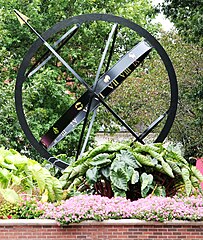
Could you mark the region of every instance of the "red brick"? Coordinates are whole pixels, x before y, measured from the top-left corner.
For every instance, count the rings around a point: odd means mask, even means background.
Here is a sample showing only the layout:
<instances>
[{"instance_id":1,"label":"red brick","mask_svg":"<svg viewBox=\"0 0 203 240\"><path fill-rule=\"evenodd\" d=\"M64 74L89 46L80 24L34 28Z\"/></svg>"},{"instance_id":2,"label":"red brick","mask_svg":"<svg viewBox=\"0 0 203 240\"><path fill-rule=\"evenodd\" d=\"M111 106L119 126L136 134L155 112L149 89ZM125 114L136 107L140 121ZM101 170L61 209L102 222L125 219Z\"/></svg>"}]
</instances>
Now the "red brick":
<instances>
[{"instance_id":1,"label":"red brick","mask_svg":"<svg viewBox=\"0 0 203 240\"><path fill-rule=\"evenodd\" d=\"M105 240L127 240L131 239L150 240L180 240L184 239L189 240L195 240L193 239L203 240L203 226L193 225L182 226L174 225L155 225L151 225L101 225L75 225L65 227L55 226L57 225L49 226L38 226L40 225L32 226L26 225L16 226L10 226L0 227L0 239L3 240L43 240L47 239L52 240Z\"/></svg>"}]
</instances>

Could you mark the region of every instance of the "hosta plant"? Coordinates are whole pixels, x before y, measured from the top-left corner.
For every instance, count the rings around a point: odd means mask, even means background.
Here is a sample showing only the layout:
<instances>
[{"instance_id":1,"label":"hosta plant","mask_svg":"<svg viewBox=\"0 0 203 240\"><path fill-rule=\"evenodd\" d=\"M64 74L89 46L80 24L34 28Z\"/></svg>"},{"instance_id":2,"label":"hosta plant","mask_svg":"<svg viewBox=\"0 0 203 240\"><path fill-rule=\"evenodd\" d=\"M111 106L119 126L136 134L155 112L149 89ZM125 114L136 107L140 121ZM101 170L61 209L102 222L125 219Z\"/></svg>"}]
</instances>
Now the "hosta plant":
<instances>
[{"instance_id":1,"label":"hosta plant","mask_svg":"<svg viewBox=\"0 0 203 240\"><path fill-rule=\"evenodd\" d=\"M62 187L58 179L52 176L48 170L44 168L37 162L26 157L22 155L16 151L11 149L7 150L1 146L0 151L0 197L5 200L9 202L14 203L18 201L20 197L18 194L23 193L26 195L36 195L41 198L45 201L52 201L61 200L63 195Z\"/></svg>"},{"instance_id":2,"label":"hosta plant","mask_svg":"<svg viewBox=\"0 0 203 240\"><path fill-rule=\"evenodd\" d=\"M193 192L200 188L200 181L203 181L203 177L196 168L196 167L190 164L178 153L172 150L170 146L166 147L161 143L149 144L143 145L139 143L114 143L108 142L88 152L81 158L66 168L60 179L64 188L66 189L67 196L74 195L80 193L96 193L105 196L111 197L122 196L134 200L144 197L150 194L161 196L171 196L175 195L177 191L182 191L189 197Z\"/></svg>"}]
</instances>

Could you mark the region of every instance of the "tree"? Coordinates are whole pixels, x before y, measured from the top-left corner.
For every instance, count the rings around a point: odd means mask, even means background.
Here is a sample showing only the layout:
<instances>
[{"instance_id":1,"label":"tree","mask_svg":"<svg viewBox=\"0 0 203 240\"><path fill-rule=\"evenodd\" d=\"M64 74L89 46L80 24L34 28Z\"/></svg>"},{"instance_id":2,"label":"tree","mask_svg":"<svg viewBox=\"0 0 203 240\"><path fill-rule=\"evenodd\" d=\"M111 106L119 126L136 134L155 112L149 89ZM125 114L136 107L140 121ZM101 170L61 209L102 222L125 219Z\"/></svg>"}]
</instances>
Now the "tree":
<instances>
[{"instance_id":1,"label":"tree","mask_svg":"<svg viewBox=\"0 0 203 240\"><path fill-rule=\"evenodd\" d=\"M191 69L187 72L186 79L189 75L193 82L191 83L183 83L184 88L181 97L181 101L187 101L181 105L186 107L183 112L187 112L187 116L191 118L189 122L187 120L185 123L185 127L183 127L183 122L180 123L179 127L179 133L181 132L183 133L178 136L182 136L182 141L186 147L187 151L187 154L194 156L203 156L202 149L203 144L202 141L202 122L203 112L202 108L203 102L203 87L202 64L202 57L203 35L202 36L203 28L203 5L201 0L190 1L170 0L165 0L163 4L161 5L161 9L167 17L169 17L176 27L178 31L183 37L184 41L195 44L188 44L187 46L188 52L184 54L186 55L188 60L185 66L180 68L185 70L188 63L192 61ZM191 106L188 109L186 102ZM193 55L189 54L193 51ZM190 56L188 59L188 54ZM180 48L183 46L179 46ZM185 44L182 45L186 46Z\"/></svg>"},{"instance_id":2,"label":"tree","mask_svg":"<svg viewBox=\"0 0 203 240\"><path fill-rule=\"evenodd\" d=\"M203 64L203 60L202 49L201 47L191 43L187 43L176 33L170 32L162 37L161 42L165 47L170 56L176 70L177 77L179 86L179 105L175 122L174 126L172 129L170 137L171 137L177 142L181 142L185 149L185 155L187 158L191 156L195 157L199 157L203 156L203 112L202 105L203 107L203 84L202 86L203 78L202 72Z\"/></svg>"},{"instance_id":3,"label":"tree","mask_svg":"<svg viewBox=\"0 0 203 240\"><path fill-rule=\"evenodd\" d=\"M203 34L202 36L203 28L203 7L202 0L196 0L192 1L188 0L181 1L183 0L165 0L163 4L159 7L167 17L172 21L180 33L182 35L183 35L185 40L190 42L191 41L200 45L203 46Z\"/></svg>"},{"instance_id":4,"label":"tree","mask_svg":"<svg viewBox=\"0 0 203 240\"><path fill-rule=\"evenodd\" d=\"M46 1L42 0L23 1L23 3L12 0L6 1L0 0L0 64L1 74L0 78L1 90L1 105L0 112L1 116L0 129L0 142L8 148L12 147L21 152L27 153L28 155L36 158L37 154L29 144L21 130L17 120L14 105L14 89L17 72L24 55L36 37L26 26L20 26L16 17L13 12L15 8L29 17L32 25L41 33L52 26L57 22L75 15L92 12L110 13L127 17L151 31L156 31L155 27L149 24L155 13L149 1L140 0L135 3L132 1L105 1L105 9L103 0L95 1L91 0L79 1L75 0L65 1L61 0L57 1L51 0ZM67 85L68 80L75 80L71 74L67 73L58 61L54 60L50 68L43 72L36 75L33 82L28 82L24 89L25 95L25 104L28 120L37 139L43 133L42 124L48 129L51 125L73 102L77 96L82 90L75 94L76 96L68 94L68 91L76 92L77 83L73 88ZM87 41L80 42L80 39L76 42L72 42L73 46L70 50L68 58L71 64L74 64L74 68L87 78L95 69L95 56L97 56L97 47L104 42L99 42L103 35L101 31L95 28L94 31L89 33ZM74 155L78 139L80 129L77 129L67 140L65 143L60 143L58 148L60 153L67 153L70 155ZM80 53L80 61L76 61L77 56L75 53L76 48ZM94 33L99 33L101 38L96 39ZM84 55L89 62L83 61ZM88 42L92 43L92 46L86 44ZM87 52L88 46L91 51ZM67 54L67 50L62 53ZM100 58L96 58L97 63ZM48 93L53 98L48 97ZM53 150L53 154L58 153Z\"/></svg>"}]
</instances>

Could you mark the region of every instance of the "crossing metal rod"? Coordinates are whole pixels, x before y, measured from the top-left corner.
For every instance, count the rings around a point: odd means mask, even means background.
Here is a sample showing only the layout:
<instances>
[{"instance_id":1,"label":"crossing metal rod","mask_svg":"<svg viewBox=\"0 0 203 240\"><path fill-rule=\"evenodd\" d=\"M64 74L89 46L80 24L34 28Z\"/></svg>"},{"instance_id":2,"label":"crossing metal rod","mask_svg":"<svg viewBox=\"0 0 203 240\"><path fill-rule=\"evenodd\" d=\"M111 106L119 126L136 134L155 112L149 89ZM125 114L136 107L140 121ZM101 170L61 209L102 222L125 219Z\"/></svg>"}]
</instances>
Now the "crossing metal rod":
<instances>
[{"instance_id":1,"label":"crossing metal rod","mask_svg":"<svg viewBox=\"0 0 203 240\"><path fill-rule=\"evenodd\" d=\"M58 54L55 50L41 35L29 24L27 20L26 20L20 15L18 11L14 10L17 16L33 31L41 40L44 44L55 56L75 77L88 89L86 90L88 90L92 91L91 90L90 86L83 80L73 68L71 68L69 64Z\"/></svg>"},{"instance_id":2,"label":"crossing metal rod","mask_svg":"<svg viewBox=\"0 0 203 240\"><path fill-rule=\"evenodd\" d=\"M53 54L50 54L50 52L48 49L41 57L29 70L26 75L28 77L30 77L35 73L49 61L53 56ZM55 42L54 42L53 46L54 48L57 47L56 49L57 53L67 42L68 41L73 37L78 30L79 28L79 23L78 25L73 27L68 31L59 39ZM62 41L62 43L58 48L57 45L61 43ZM45 60L42 62L41 62L44 58Z\"/></svg>"},{"instance_id":3,"label":"crossing metal rod","mask_svg":"<svg viewBox=\"0 0 203 240\"><path fill-rule=\"evenodd\" d=\"M130 126L123 121L114 111L114 110L110 108L102 98L98 95L96 96L99 100L107 109L124 127L134 136L136 140L143 144L145 144L143 140L141 139L140 138L133 130Z\"/></svg>"},{"instance_id":4,"label":"crossing metal rod","mask_svg":"<svg viewBox=\"0 0 203 240\"><path fill-rule=\"evenodd\" d=\"M83 144L82 151L81 149L80 155L79 155L78 151L79 152L81 147L84 131L87 123L87 119L90 111L91 105L94 95L92 94L89 101L88 107L84 121L79 142L76 156L76 160L77 160L79 156L81 156L84 153L91 131L96 115L97 111L97 108L94 110L92 118L88 128L88 132L87 132L85 140ZM97 86L98 81L101 71L103 65L109 48L109 46L113 36L114 34L114 37L112 45L114 45L115 39L115 33L117 29L118 25L117 23L115 24L114 24L110 33L101 58L100 63L98 68L93 86L93 91L94 93Z\"/></svg>"}]
</instances>

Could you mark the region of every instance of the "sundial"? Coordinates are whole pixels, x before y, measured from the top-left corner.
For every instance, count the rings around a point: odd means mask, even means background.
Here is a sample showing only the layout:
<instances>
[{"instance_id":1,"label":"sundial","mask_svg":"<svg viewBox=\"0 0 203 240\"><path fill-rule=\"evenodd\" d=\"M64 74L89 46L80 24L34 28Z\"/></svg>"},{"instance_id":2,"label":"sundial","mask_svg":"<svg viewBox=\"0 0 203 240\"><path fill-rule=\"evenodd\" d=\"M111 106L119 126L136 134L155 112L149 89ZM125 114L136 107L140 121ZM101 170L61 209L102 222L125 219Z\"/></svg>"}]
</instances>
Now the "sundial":
<instances>
[{"instance_id":1,"label":"sundial","mask_svg":"<svg viewBox=\"0 0 203 240\"><path fill-rule=\"evenodd\" d=\"M50 148L57 148L58 144L80 124L82 125L80 136L77 148L76 159L78 159L84 151L99 107L103 106L112 116L122 126L132 135L135 141L145 144L145 138L158 126L162 123L162 126L153 142L162 142L167 136L172 126L176 113L178 98L178 90L175 72L172 64L166 52L159 42L146 30L137 24L124 18L108 14L88 14L75 16L57 23L52 27L42 34L39 34L29 22L27 17L15 10L17 16L21 22L26 24L38 38L32 45L25 56L19 69L16 83L15 92L16 111L22 128L26 136L34 148L45 158L60 169L67 168L67 163L53 156L50 152ZM150 56L154 51L158 54L164 66L167 76L169 96L167 108L157 117L151 120L151 122L139 135L108 103L108 98L122 86L129 76L140 68L146 59L150 60ZM27 81L32 81L33 76L46 70L46 67L50 65L54 58L64 67L66 72L71 74L79 86L82 86L84 90L71 106L67 107L66 112L61 112L61 116L45 130L43 136L36 137L29 125L23 103L24 85ZM105 39L104 44L102 43L95 60L96 70L93 78L90 73L90 80L82 76L70 63L69 57L60 55L62 50L66 47L68 52L71 43L83 41L79 32L88 33L89 29L97 24L107 30L103 35ZM76 61L84 63L85 59L76 56ZM123 45L119 44L118 39L122 40ZM131 42L127 48L125 42ZM86 136L85 129L88 129ZM88 65L86 69L88 72Z\"/></svg>"}]
</instances>

